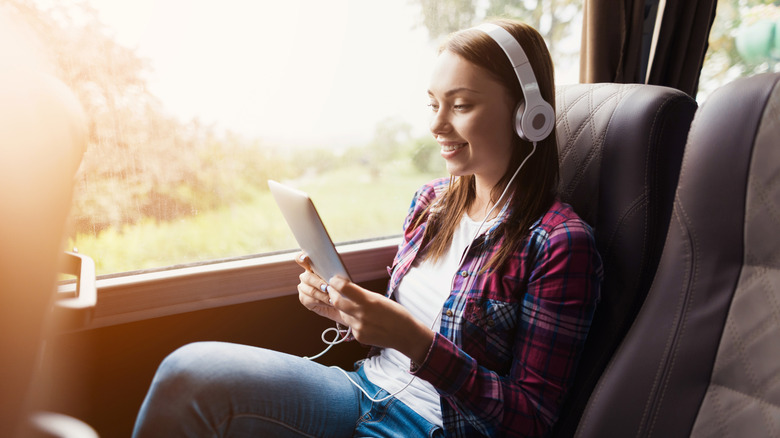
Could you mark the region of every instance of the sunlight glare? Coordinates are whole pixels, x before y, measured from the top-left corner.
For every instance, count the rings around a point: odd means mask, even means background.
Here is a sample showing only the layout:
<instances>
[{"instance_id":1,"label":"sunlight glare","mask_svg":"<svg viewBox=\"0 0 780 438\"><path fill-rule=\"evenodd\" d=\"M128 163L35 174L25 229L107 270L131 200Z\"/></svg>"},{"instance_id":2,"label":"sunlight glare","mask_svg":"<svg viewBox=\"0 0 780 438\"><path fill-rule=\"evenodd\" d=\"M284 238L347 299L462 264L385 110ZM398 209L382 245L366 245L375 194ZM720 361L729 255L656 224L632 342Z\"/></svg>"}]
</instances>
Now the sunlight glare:
<instances>
[{"instance_id":1,"label":"sunlight glare","mask_svg":"<svg viewBox=\"0 0 780 438\"><path fill-rule=\"evenodd\" d=\"M90 0L104 22L116 32L115 38L125 46L137 49L140 55L151 60L150 88L170 112L185 120L195 118L247 136L286 146L299 144L337 147L363 143L369 140L377 122L391 116L406 120L420 131L425 128L424 92L435 51L423 28L415 28L415 12L407 2L341 0L324 2L301 0L280 2L152 0L121 2L110 0Z\"/></svg>"}]
</instances>

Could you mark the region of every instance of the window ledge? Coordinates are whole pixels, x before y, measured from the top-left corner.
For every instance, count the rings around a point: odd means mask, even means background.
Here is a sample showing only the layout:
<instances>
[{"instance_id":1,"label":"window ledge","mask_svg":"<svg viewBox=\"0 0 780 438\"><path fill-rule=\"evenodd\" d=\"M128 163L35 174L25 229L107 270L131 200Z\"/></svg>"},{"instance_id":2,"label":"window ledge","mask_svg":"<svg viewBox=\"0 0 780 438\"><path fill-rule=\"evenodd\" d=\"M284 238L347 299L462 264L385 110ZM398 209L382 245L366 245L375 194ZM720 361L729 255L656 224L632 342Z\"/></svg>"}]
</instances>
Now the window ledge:
<instances>
[{"instance_id":1,"label":"window ledge","mask_svg":"<svg viewBox=\"0 0 780 438\"><path fill-rule=\"evenodd\" d=\"M98 300L91 322L84 328L94 328L127 323L152 318L296 294L301 269L293 259L297 251L269 255L149 272L135 273L97 280ZM387 270L397 249L399 237L341 245L337 248L355 283L387 278Z\"/></svg>"}]
</instances>

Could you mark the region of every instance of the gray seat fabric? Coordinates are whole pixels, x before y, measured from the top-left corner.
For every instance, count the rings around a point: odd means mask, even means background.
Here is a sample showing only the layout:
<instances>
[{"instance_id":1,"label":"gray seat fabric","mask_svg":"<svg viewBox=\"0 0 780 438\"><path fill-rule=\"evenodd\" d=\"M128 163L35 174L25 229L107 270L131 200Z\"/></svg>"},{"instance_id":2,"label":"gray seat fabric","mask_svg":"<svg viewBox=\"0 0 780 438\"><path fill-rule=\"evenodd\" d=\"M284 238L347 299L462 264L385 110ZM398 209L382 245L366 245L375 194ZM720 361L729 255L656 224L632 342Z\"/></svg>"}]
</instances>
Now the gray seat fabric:
<instances>
[{"instance_id":1,"label":"gray seat fabric","mask_svg":"<svg viewBox=\"0 0 780 438\"><path fill-rule=\"evenodd\" d=\"M597 245L604 262L605 278L601 298L572 389L565 403L553 435L569 437L573 434L588 397L618 344L628 329L648 291L659 260L669 221L685 143L696 106L694 100L679 90L665 87L645 85L604 83L600 84L583 84L558 87L556 93L557 133L561 170L560 199L570 204L594 229Z\"/></svg>"},{"instance_id":2,"label":"gray seat fabric","mask_svg":"<svg viewBox=\"0 0 780 438\"><path fill-rule=\"evenodd\" d=\"M780 436L780 231L780 74L766 74L736 81L716 91L697 112L686 147L671 223L656 276L642 309L599 382L580 421L576 437L651 437L714 436L757 437Z\"/></svg>"}]
</instances>

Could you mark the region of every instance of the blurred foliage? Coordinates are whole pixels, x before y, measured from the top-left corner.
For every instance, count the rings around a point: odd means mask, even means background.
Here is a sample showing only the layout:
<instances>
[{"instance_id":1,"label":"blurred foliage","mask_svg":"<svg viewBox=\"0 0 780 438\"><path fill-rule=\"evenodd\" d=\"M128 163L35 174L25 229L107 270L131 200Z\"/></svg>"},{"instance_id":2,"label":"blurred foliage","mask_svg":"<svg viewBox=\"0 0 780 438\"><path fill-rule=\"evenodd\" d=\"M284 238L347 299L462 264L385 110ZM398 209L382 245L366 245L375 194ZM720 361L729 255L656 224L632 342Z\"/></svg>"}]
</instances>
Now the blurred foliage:
<instances>
[{"instance_id":1,"label":"blurred foliage","mask_svg":"<svg viewBox=\"0 0 780 438\"><path fill-rule=\"evenodd\" d=\"M97 235L106 230L116 233L134 224L172 221L247 202L267 190L266 179L307 179L338 168L355 165L365 166L374 180L380 176L383 168L395 160L409 160L404 155L413 141L409 124L396 119L390 119L380 122L370 143L344 152L327 149L285 151L230 132L223 132L198 120L182 121L167 113L162 103L147 88L146 76L152 68L147 60L115 41L110 30L99 19L98 11L85 2L51 2L44 8L32 0L0 0L0 7L16 22L25 23L32 31L60 78L75 92L86 112L89 126L89 144L77 177L72 215L74 233Z\"/></svg>"},{"instance_id":2,"label":"blurred foliage","mask_svg":"<svg viewBox=\"0 0 780 438\"><path fill-rule=\"evenodd\" d=\"M97 235L88 232L75 236L68 244L78 247L79 252L91 255L95 261L97 271L100 275L165 267L207 260L214 260L298 248L269 192L265 191L257 193L245 202L230 206L223 206L192 216L182 217L175 221L157 221L150 219L105 230ZM415 172L410 164L393 163L394 172L391 178L373 181L366 167L358 165L345 166L326 174L300 180L296 185L310 193L333 240L337 242L399 234L414 191L425 181L430 179L432 175Z\"/></svg>"},{"instance_id":3,"label":"blurred foliage","mask_svg":"<svg viewBox=\"0 0 780 438\"><path fill-rule=\"evenodd\" d=\"M73 229L68 243L93 256L100 274L165 266L208 259L229 257L292 247L290 236L267 191L266 179L294 180L297 186L311 189L338 211L334 232L355 238L397 233L410 199L403 198L388 206L402 216L390 216L380 205L399 195L392 190L401 184L404 197L431 176L413 169L408 157L422 140L412 138L410 125L396 118L379 122L370 143L346 151L333 149L283 150L195 120L182 121L167 113L163 103L149 91L146 80L152 68L149 61L115 41L112 31L101 23L98 12L85 2L46 2L27 0L0 0L0 12L24 27L60 79L74 91L85 111L88 123L88 147L77 175L71 217ZM344 193L333 185L350 183L358 198L333 201ZM357 215L371 204L377 211Z\"/></svg>"},{"instance_id":4,"label":"blurred foliage","mask_svg":"<svg viewBox=\"0 0 780 438\"><path fill-rule=\"evenodd\" d=\"M381 175L382 171L387 168L387 164L393 161L401 159L406 159L402 154L404 151L404 145L409 143L412 139L411 133L412 129L410 124L395 118L390 118L382 121L377 124L373 137L368 146L362 155L361 162L368 166L371 175L374 180L378 179Z\"/></svg>"},{"instance_id":5,"label":"blurred foliage","mask_svg":"<svg viewBox=\"0 0 780 438\"><path fill-rule=\"evenodd\" d=\"M543 35L558 67L579 54L578 44L566 45L566 41L579 41L581 36L571 34L581 28L573 21L579 19L584 1L578 0L414 0L421 5L423 16L422 23L427 29L431 38L436 39L463 28L475 25L484 19L494 17L514 18L532 25ZM709 46L700 80L699 98L703 99L717 88L739 77L777 70L780 65L776 59L744 59L737 50L735 39L740 30L761 20L772 20L776 23L775 34L780 27L780 0L718 0L717 15L710 34Z\"/></svg>"},{"instance_id":6,"label":"blurred foliage","mask_svg":"<svg viewBox=\"0 0 780 438\"><path fill-rule=\"evenodd\" d=\"M428 30L429 36L433 39L473 25L476 17L476 2L472 0L418 0L422 8L423 16L422 15L423 24Z\"/></svg>"},{"instance_id":7,"label":"blurred foliage","mask_svg":"<svg viewBox=\"0 0 780 438\"><path fill-rule=\"evenodd\" d=\"M761 59L753 60L743 58L737 50L735 38L742 29L753 24L762 19L772 19L780 22L780 2L773 0L718 0L716 16L710 33L708 50L705 59L700 79L699 99L703 100L715 89L739 77L748 76L764 72L776 70L776 63L769 59Z\"/></svg>"},{"instance_id":8,"label":"blurred foliage","mask_svg":"<svg viewBox=\"0 0 780 438\"><path fill-rule=\"evenodd\" d=\"M583 2L578 0L490 0L486 13L486 17L502 17L513 18L523 21L538 30L545 39L551 53L561 56L560 43L563 39L571 35L572 30L579 29L579 26L572 26L574 20L579 18ZM576 47L576 53L579 53L579 47ZM579 35L575 36L579 39Z\"/></svg>"},{"instance_id":9,"label":"blurred foliage","mask_svg":"<svg viewBox=\"0 0 780 438\"><path fill-rule=\"evenodd\" d=\"M412 148L409 152L414 167L417 171L427 173L435 172L441 168L443 171L444 164L440 157L440 146L432 136L426 136L415 140L411 144Z\"/></svg>"},{"instance_id":10,"label":"blurred foliage","mask_svg":"<svg viewBox=\"0 0 780 438\"><path fill-rule=\"evenodd\" d=\"M355 187L386 187L390 197L391 183L400 177L410 186L445 172L438 146L429 135L414 137L410 125L396 117L378 123L373 138L365 145L348 149L282 150L196 120L181 121L167 112L162 102L148 90L146 78L153 66L132 48L122 47L87 2L47 2L45 8L31 0L0 0L0 12L8 14L16 23L25 23L54 67L57 75L75 92L88 116L89 145L77 176L72 218L76 241L109 246L116 252L102 257L126 258L127 239L146 242L140 250L149 252L150 240L176 236L175 255L151 263L161 265L193 259L184 253L208 251L208 258L231 255L222 251L222 245L239 252L233 255L254 251L246 248L268 248L260 242L274 232L284 232L266 222L251 236L245 235L258 208L267 209L266 179L295 180L315 191L330 186L322 176L347 178ZM411 0L421 6L421 23L433 41L486 18L507 16L532 24L544 36L557 61L577 56L579 36L575 21L580 15L583 2L577 0ZM762 61L747 61L741 58L734 42L735 33L742 25L776 13L778 8L771 0L721 0L700 84L714 87L740 76L773 69L775 65ZM385 215L381 207L366 215L365 227L373 231L370 214ZM181 232L172 231L173 224L189 223ZM118 270L136 266L117 261ZM358 197L353 208L366 210ZM204 234L222 237L203 240ZM363 227L351 222L350 229Z\"/></svg>"},{"instance_id":11,"label":"blurred foliage","mask_svg":"<svg viewBox=\"0 0 780 438\"><path fill-rule=\"evenodd\" d=\"M564 47L564 40L572 37L578 42L580 36L571 33L581 28L573 25L575 20L579 19L583 1L579 0L417 0L421 6L423 15L422 24L427 28L430 38L434 40L461 29L473 26L486 19L495 18L510 18L522 21L536 28L544 38L554 59L561 60L577 56L580 45L576 44L569 48Z\"/></svg>"},{"instance_id":12,"label":"blurred foliage","mask_svg":"<svg viewBox=\"0 0 780 438\"><path fill-rule=\"evenodd\" d=\"M296 167L284 163L292 161L253 140L248 140L229 132L220 133L212 126L205 125L196 120L182 122L167 114L161 102L147 90L145 75L151 67L135 51L118 44L98 18L98 13L86 3L54 2L45 10L26 0L1 0L0 5L13 19L27 24L36 36L59 77L75 92L86 112L89 126L89 143L77 178L72 217L76 232L97 232L147 220L166 221L247 200L256 190L264 190L267 178L290 177Z\"/></svg>"}]
</instances>

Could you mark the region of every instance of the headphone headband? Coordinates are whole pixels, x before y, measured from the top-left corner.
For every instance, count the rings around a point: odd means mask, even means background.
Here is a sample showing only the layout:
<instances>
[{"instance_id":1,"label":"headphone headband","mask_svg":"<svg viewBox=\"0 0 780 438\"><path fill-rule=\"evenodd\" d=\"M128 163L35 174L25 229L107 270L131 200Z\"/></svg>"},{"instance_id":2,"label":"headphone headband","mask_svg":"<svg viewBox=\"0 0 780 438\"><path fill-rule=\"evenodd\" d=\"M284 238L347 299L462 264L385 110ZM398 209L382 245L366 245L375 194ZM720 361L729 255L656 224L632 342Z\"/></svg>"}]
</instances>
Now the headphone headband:
<instances>
[{"instance_id":1,"label":"headphone headband","mask_svg":"<svg viewBox=\"0 0 780 438\"><path fill-rule=\"evenodd\" d=\"M502 27L491 23L484 23L474 28L487 34L500 46L510 60L519 82L525 101L519 105L515 111L515 130L522 139L529 141L540 141L546 138L551 133L554 126L555 116L553 108L541 95L538 83L528 58L519 42L506 30Z\"/></svg>"}]
</instances>

